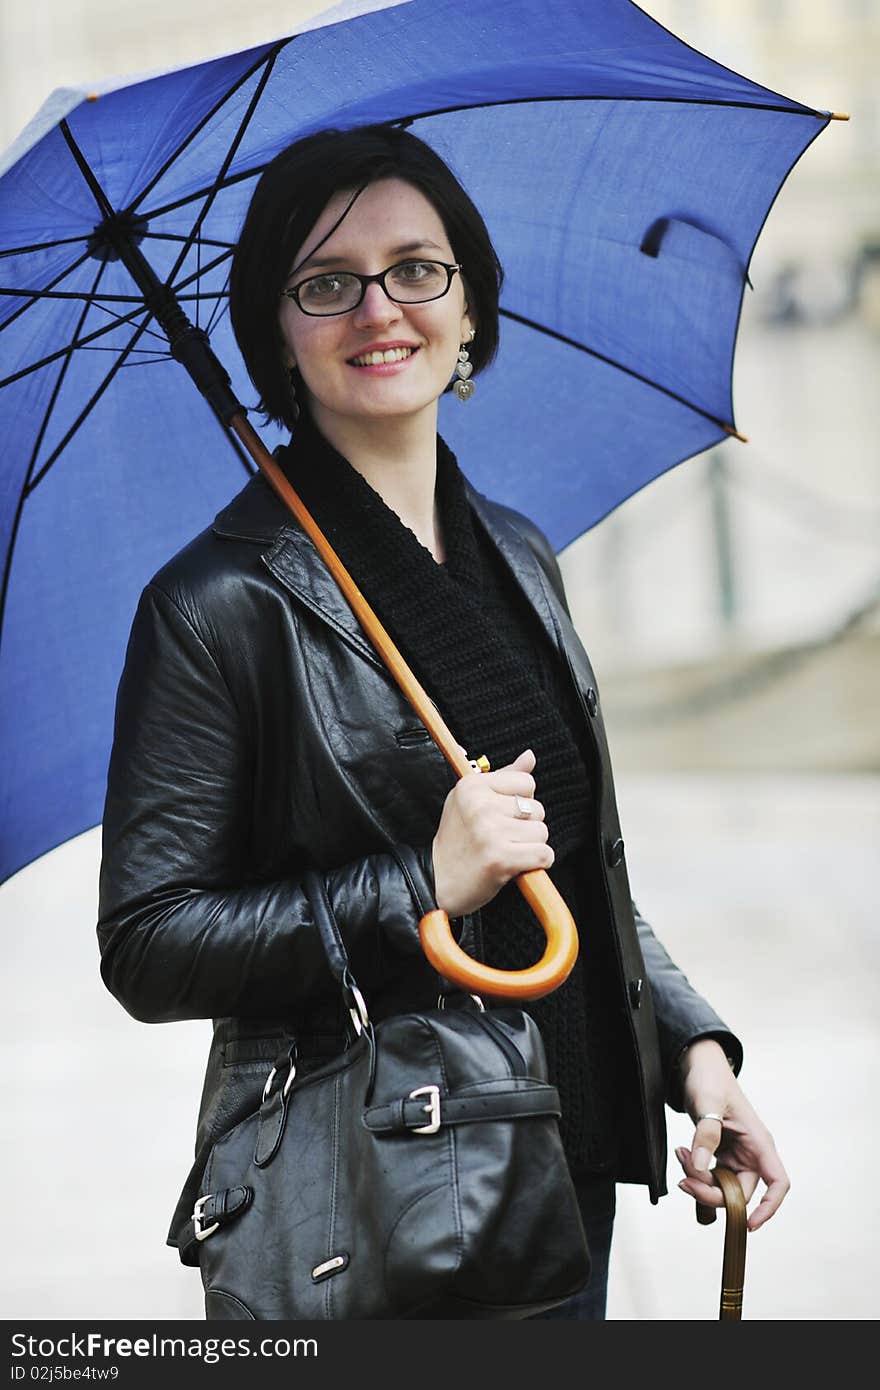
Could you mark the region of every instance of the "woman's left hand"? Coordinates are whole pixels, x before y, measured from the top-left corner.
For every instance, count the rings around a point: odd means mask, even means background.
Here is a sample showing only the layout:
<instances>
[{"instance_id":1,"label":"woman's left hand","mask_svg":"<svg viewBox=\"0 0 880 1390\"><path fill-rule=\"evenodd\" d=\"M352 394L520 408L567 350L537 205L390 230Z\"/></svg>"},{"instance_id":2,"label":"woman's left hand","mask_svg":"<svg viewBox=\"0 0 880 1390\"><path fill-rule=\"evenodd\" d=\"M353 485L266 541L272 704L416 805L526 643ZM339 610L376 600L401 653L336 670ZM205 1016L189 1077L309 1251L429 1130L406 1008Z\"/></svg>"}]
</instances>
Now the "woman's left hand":
<instances>
[{"instance_id":1,"label":"woman's left hand","mask_svg":"<svg viewBox=\"0 0 880 1390\"><path fill-rule=\"evenodd\" d=\"M758 1205L748 1218L748 1231L755 1231L777 1211L790 1187L790 1181L777 1152L773 1138L748 1101L735 1078L722 1048L714 1039L699 1039L687 1049L680 1064L683 1094L687 1111L697 1124L691 1148L681 1147L675 1151L686 1177L678 1186L699 1202L717 1207L724 1203L720 1187L712 1181L709 1165L714 1154L719 1164L737 1174L748 1203L761 1180L767 1187ZM697 1118L707 1114L723 1116L723 1121Z\"/></svg>"}]
</instances>

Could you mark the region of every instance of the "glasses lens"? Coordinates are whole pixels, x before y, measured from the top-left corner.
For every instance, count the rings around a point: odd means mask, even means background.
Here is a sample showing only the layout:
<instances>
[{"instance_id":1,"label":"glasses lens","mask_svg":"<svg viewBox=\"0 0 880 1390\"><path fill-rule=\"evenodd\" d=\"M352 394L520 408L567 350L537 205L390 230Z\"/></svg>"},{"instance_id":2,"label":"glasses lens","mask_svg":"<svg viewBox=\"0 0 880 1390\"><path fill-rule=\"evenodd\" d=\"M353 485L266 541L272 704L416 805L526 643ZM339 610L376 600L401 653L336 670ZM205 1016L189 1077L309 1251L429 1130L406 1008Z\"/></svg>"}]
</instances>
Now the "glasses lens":
<instances>
[{"instance_id":1,"label":"glasses lens","mask_svg":"<svg viewBox=\"0 0 880 1390\"><path fill-rule=\"evenodd\" d=\"M343 272L334 272L313 277L300 284L298 292L300 305L304 312L315 315L330 315L346 311L354 307L360 298L361 288L358 278L351 274Z\"/></svg>"},{"instance_id":2,"label":"glasses lens","mask_svg":"<svg viewBox=\"0 0 880 1390\"><path fill-rule=\"evenodd\" d=\"M399 264L390 269L386 277L386 284L389 294L399 302L422 302L442 296L448 287L449 278L445 264L433 261L408 261Z\"/></svg>"}]
</instances>

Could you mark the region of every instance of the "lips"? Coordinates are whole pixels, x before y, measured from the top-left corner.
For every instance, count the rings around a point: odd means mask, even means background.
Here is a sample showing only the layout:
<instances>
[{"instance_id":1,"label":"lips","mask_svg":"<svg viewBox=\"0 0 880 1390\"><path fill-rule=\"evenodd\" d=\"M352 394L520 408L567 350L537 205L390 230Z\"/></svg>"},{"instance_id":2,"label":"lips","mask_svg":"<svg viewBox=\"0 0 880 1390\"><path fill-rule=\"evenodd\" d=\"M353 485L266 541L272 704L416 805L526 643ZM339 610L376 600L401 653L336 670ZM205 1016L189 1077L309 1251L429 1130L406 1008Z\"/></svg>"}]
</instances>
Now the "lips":
<instances>
[{"instance_id":1,"label":"lips","mask_svg":"<svg viewBox=\"0 0 880 1390\"><path fill-rule=\"evenodd\" d=\"M348 359L348 364L357 367L379 366L401 362L407 360L419 350L415 345L389 345L383 348L378 347Z\"/></svg>"}]
</instances>

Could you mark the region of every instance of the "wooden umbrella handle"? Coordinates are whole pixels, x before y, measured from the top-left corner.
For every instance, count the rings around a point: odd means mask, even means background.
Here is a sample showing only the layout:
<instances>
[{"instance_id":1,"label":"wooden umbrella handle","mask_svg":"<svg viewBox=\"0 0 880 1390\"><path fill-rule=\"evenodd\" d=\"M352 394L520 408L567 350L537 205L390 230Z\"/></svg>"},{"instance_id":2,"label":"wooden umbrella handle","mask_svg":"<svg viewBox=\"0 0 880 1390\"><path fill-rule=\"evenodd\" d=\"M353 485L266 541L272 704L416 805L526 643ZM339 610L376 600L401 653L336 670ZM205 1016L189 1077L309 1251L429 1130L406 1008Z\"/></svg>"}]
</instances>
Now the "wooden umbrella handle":
<instances>
[{"instance_id":1,"label":"wooden umbrella handle","mask_svg":"<svg viewBox=\"0 0 880 1390\"><path fill-rule=\"evenodd\" d=\"M420 940L431 966L450 981L469 992L520 1000L542 998L563 983L571 971L578 955L578 935L571 913L545 871L536 869L520 875L514 880L539 921L546 937L545 953L535 965L523 970L505 971L487 966L468 956L455 942L446 912L438 908L423 917L419 925ZM460 778L474 771L430 698L400 654L393 641L272 456L242 412L232 415L229 425L282 501L286 504L311 539L379 655L444 756Z\"/></svg>"},{"instance_id":2,"label":"wooden umbrella handle","mask_svg":"<svg viewBox=\"0 0 880 1390\"><path fill-rule=\"evenodd\" d=\"M712 1175L722 1191L726 1215L719 1320L741 1320L745 1270L747 1226L747 1209L745 1197L738 1177L728 1169L716 1165ZM706 1225L715 1222L717 1210L713 1207L698 1202L696 1212L698 1223Z\"/></svg>"}]
</instances>

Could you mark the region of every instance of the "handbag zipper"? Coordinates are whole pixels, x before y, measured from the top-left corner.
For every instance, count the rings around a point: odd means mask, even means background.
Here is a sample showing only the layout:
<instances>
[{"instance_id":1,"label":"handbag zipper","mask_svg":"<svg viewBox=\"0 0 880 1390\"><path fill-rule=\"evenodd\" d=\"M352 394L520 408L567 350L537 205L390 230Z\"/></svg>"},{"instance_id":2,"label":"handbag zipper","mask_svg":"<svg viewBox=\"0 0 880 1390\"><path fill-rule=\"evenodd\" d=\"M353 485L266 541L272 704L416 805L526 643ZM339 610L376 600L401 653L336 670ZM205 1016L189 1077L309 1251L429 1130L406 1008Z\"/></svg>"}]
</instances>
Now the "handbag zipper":
<instances>
[{"instance_id":1,"label":"handbag zipper","mask_svg":"<svg viewBox=\"0 0 880 1390\"><path fill-rule=\"evenodd\" d=\"M513 1076L523 1076L527 1075L525 1062L519 1050L505 1034L498 1024L490 1018L489 1013L478 1013L477 1017L482 1026L497 1044L505 1056Z\"/></svg>"}]
</instances>

